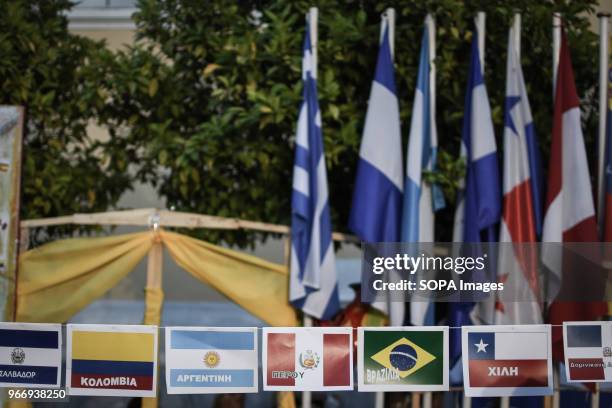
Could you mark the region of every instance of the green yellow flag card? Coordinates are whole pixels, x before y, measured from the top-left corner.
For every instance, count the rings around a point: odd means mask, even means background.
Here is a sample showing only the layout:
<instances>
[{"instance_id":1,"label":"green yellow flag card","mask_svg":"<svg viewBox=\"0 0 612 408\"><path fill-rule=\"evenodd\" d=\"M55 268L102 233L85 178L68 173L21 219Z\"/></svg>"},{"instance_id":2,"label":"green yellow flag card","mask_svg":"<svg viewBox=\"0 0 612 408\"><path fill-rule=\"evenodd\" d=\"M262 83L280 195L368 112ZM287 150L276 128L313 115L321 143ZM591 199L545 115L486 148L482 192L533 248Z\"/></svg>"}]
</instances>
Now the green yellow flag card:
<instances>
[{"instance_id":1,"label":"green yellow flag card","mask_svg":"<svg viewBox=\"0 0 612 408\"><path fill-rule=\"evenodd\" d=\"M434 327L384 327L370 328L362 327L358 328L358 391L445 391L449 390L448 347L448 327L444 326Z\"/></svg>"}]
</instances>

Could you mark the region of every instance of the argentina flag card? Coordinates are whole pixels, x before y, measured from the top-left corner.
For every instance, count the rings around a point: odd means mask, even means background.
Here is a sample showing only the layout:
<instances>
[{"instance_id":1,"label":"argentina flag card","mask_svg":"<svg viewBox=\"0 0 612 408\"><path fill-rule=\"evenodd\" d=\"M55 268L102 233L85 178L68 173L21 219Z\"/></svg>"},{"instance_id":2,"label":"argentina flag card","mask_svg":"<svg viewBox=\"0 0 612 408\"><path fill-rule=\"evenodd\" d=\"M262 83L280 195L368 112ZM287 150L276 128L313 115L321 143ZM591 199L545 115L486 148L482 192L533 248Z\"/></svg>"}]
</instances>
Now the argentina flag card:
<instances>
[{"instance_id":1,"label":"argentina flag card","mask_svg":"<svg viewBox=\"0 0 612 408\"><path fill-rule=\"evenodd\" d=\"M258 361L257 328L235 328L167 327L165 332L166 338L165 346L166 358L166 381L168 394L244 393L256 393L258 389Z\"/></svg>"}]
</instances>

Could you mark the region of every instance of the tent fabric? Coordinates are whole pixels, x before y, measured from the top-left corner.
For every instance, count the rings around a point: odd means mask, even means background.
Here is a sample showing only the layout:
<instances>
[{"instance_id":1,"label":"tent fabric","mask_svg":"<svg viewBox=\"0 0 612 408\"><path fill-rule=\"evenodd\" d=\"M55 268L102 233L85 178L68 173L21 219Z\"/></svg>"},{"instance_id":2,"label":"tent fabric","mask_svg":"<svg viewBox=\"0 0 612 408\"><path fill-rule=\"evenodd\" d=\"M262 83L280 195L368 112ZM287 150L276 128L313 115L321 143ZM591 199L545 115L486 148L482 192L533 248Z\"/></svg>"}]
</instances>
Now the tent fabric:
<instances>
[{"instance_id":1,"label":"tent fabric","mask_svg":"<svg viewBox=\"0 0 612 408\"><path fill-rule=\"evenodd\" d=\"M295 326L297 322L296 314L288 301L288 272L285 266L265 261L256 257L208 243L181 234L160 230L106 237L93 237L59 240L23 253L20 258L17 288L17 312L16 321L63 323L104 294L129 274L151 249L158 239L165 246L176 263L200 281L211 286L255 316L273 326ZM145 292L145 323L159 325L164 291L157 287L146 287Z\"/></svg>"}]
</instances>

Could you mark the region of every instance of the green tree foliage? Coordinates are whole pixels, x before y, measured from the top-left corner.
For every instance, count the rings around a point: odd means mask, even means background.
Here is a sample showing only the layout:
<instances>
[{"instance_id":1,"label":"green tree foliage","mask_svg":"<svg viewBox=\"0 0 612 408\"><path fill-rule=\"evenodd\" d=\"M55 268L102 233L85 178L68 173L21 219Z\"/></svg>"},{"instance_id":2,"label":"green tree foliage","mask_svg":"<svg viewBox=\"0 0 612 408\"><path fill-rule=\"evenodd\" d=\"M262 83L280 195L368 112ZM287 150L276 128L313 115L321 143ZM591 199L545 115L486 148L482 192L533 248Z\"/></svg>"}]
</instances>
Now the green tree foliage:
<instances>
[{"instance_id":1,"label":"green tree foliage","mask_svg":"<svg viewBox=\"0 0 612 408\"><path fill-rule=\"evenodd\" d=\"M453 211L454 193L461 165L454 162L458 153L474 15L480 10L487 12L486 53L486 77L498 139L501 146L507 36L514 12L523 13L523 45L522 60L536 125L545 152L548 148L552 115L551 22L553 10L563 13L569 33L578 89L582 92L586 135L593 136L596 72L596 36L590 32L587 17L596 1L584 0L555 5L527 0L505 1L414 0L391 3L349 1L259 1L253 4L216 0L203 7L200 1L141 0L137 20L139 45L122 56L129 71L121 73L140 84L132 90L120 89L125 96L118 110L129 114L128 144L142 146L140 177L157 183L161 196L178 209L280 223L289 223L294 132L300 97L301 46L304 29L304 14L311 5L319 6L319 88L334 228L346 230L361 134L376 58L380 16L385 7L394 6L397 12L395 58L403 135L408 133L424 16L431 11L437 20L438 126L441 150L441 172L433 177L443 184L451 205L439 218L443 238L450 239L449 221ZM231 239L244 245L250 237L233 235Z\"/></svg>"},{"instance_id":2,"label":"green tree foliage","mask_svg":"<svg viewBox=\"0 0 612 408\"><path fill-rule=\"evenodd\" d=\"M588 14L593 12L595 0L556 2L481 0L406 0L401 2L260 0L255 2L178 0L140 0L135 17L137 44L120 52L110 53L102 44L69 34L62 14L69 6L68 1L22 1L0 2L0 93L3 103L25 104L28 114L24 176L24 216L30 218L104 209L115 205L118 197L136 180L153 183L168 205L180 210L288 224L290 220L290 200L295 127L301 96L301 56L305 13L310 6L319 6L319 91L334 230L346 230L362 130L378 47L380 16L385 7L395 7L397 14L395 50L396 76L404 139L408 134L424 18L429 11L437 20L437 119L440 144L440 173L429 176L442 184L450 205L438 218L440 238L449 240L455 190L462 165L457 160L474 15L480 10L487 12L486 53L486 75L498 142L501 147L507 32L515 11L523 14L522 61L536 127L544 152L548 151L552 116L551 17L554 10L563 13L568 30L578 89L583 99L584 129L591 151L596 121L597 37L589 31ZM243 233L198 232L208 239L246 245L260 237ZM93 141L87 136L86 125L93 122L108 126L111 137L106 141Z\"/></svg>"},{"instance_id":3,"label":"green tree foliage","mask_svg":"<svg viewBox=\"0 0 612 408\"><path fill-rule=\"evenodd\" d=\"M103 43L70 34L64 14L71 6L70 1L48 1L14 0L0 2L0 103L22 105L26 108L26 122L24 138L22 192L22 218L37 218L92 211L102 211L115 204L121 194L130 184L127 168L128 161L122 163L107 156L102 145L88 136L87 127L89 123L102 123L106 114L104 112L108 97L100 82L107 74L108 61L112 56ZM46 231L46 236L57 236L69 232L70 228L58 228Z\"/></svg>"}]
</instances>

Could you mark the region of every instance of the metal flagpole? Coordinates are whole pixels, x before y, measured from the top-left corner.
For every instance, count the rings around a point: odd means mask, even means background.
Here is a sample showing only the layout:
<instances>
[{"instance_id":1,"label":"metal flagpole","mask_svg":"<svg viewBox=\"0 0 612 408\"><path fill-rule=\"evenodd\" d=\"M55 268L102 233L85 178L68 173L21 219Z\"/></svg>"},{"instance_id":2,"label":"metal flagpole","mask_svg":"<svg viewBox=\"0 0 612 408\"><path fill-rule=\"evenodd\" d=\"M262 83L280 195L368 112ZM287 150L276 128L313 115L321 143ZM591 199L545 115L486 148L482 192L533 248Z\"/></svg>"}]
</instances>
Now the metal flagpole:
<instances>
[{"instance_id":1,"label":"metal flagpole","mask_svg":"<svg viewBox=\"0 0 612 408\"><path fill-rule=\"evenodd\" d=\"M380 42L382 42L384 33L386 27L388 27L389 37L389 42L392 60L394 56L394 45L395 23L395 10L392 8L388 8L382 15L381 23L380 36ZM384 408L384 392L375 392L375 408ZM389 319L390 321L391 305L391 301L390 296L387 296L386 302L387 304L387 310Z\"/></svg>"},{"instance_id":2,"label":"metal flagpole","mask_svg":"<svg viewBox=\"0 0 612 408\"><path fill-rule=\"evenodd\" d=\"M554 98L556 89L557 69L558 70L560 47L561 35L561 13L553 13L553 20L552 24L553 32L553 90L552 88L553 96L553 102Z\"/></svg>"},{"instance_id":3,"label":"metal flagpole","mask_svg":"<svg viewBox=\"0 0 612 408\"><path fill-rule=\"evenodd\" d=\"M562 21L560 13L555 12L552 19L553 41L553 86L552 90L553 100L553 106L556 90L557 78L560 53L561 37L561 27ZM559 380L559 363L553 365L553 369L554 391L552 401L553 408L559 408L560 403Z\"/></svg>"},{"instance_id":4,"label":"metal flagpole","mask_svg":"<svg viewBox=\"0 0 612 408\"><path fill-rule=\"evenodd\" d=\"M311 7L306 17L307 21L309 25L312 57L312 76L316 79L318 75L318 35L318 8L314 7ZM312 404L312 395L310 391L304 391L302 394L302 408L311 408ZM313 323L312 317L304 313L303 318L303 327L312 327Z\"/></svg>"},{"instance_id":5,"label":"metal flagpole","mask_svg":"<svg viewBox=\"0 0 612 408\"><path fill-rule=\"evenodd\" d=\"M429 76L430 98L429 104L430 112L430 116L435 119L436 115L436 67L435 63L436 53L436 34L435 21L430 13L425 18L425 24L427 28L429 47L429 63L430 69ZM432 401L433 397L432 392L426 392L423 396L422 408L432 408Z\"/></svg>"},{"instance_id":6,"label":"metal flagpole","mask_svg":"<svg viewBox=\"0 0 612 408\"><path fill-rule=\"evenodd\" d=\"M486 12L478 12L476 18L475 22L478 32L477 31L478 38L478 42L480 62L481 67L483 74L485 69L485 40L486 18Z\"/></svg>"},{"instance_id":7,"label":"metal flagpole","mask_svg":"<svg viewBox=\"0 0 612 408\"><path fill-rule=\"evenodd\" d=\"M598 203L597 207L598 215L598 223L600 226L600 232L603 236L604 203L605 177L606 128L607 118L608 82L608 65L609 61L608 34L608 21L610 17L610 13L598 13L599 21L600 52L599 69L599 122L598 145ZM595 383L595 390L592 395L591 402L591 406L595 408L599 407L600 403L600 390L599 383Z\"/></svg>"},{"instance_id":8,"label":"metal flagpole","mask_svg":"<svg viewBox=\"0 0 612 408\"><path fill-rule=\"evenodd\" d=\"M514 35L513 41L515 49L514 50L516 54L517 58L517 63L520 64L521 48L521 15L518 13L516 13L513 18L512 31L513 37ZM501 398L500 408L510 408L510 397L506 396ZM512 51L508 50L508 53Z\"/></svg>"},{"instance_id":9,"label":"metal flagpole","mask_svg":"<svg viewBox=\"0 0 612 408\"><path fill-rule=\"evenodd\" d=\"M609 13L598 13L599 21L600 55L599 64L599 121L598 144L598 194L597 199L598 223L601 230L604 212L604 185L605 175L604 170L606 134L607 93L608 89L608 22L610 15Z\"/></svg>"},{"instance_id":10,"label":"metal flagpole","mask_svg":"<svg viewBox=\"0 0 612 408\"><path fill-rule=\"evenodd\" d=\"M479 52L479 56L482 73L484 77L485 65L485 40L486 18L486 12L478 12L475 19L475 23L477 31L477 37ZM466 397L464 393L463 402L463 408L470 408L472 402L470 397Z\"/></svg>"}]
</instances>

